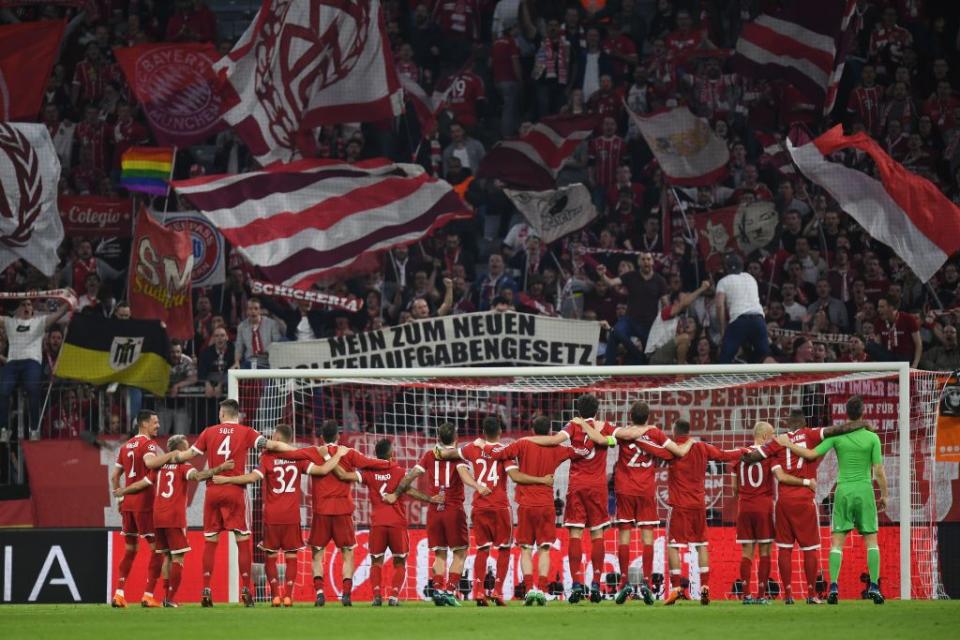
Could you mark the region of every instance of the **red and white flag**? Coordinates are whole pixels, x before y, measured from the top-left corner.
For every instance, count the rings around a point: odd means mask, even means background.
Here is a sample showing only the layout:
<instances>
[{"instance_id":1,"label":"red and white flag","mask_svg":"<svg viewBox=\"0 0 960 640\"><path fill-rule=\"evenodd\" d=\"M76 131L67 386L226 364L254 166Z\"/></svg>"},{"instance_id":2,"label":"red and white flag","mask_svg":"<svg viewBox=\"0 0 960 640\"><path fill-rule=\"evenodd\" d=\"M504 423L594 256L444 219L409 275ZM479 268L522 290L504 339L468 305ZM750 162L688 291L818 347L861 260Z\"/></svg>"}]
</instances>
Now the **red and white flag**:
<instances>
[{"instance_id":1,"label":"red and white flag","mask_svg":"<svg viewBox=\"0 0 960 640\"><path fill-rule=\"evenodd\" d=\"M221 57L213 45L189 43L141 44L133 47L114 49L115 56L137 100L140 104L160 146L187 146L201 142L223 127L220 117L222 99L217 91L217 78L212 65Z\"/></svg>"},{"instance_id":2,"label":"red and white flag","mask_svg":"<svg viewBox=\"0 0 960 640\"><path fill-rule=\"evenodd\" d=\"M695 116L684 106L643 116L628 111L658 162L665 176L671 184L681 186L712 185L725 176L728 170L729 150L725 142L715 134L706 120Z\"/></svg>"},{"instance_id":3,"label":"red and white flag","mask_svg":"<svg viewBox=\"0 0 960 640\"><path fill-rule=\"evenodd\" d=\"M753 21L744 24L736 46L736 53L733 60L735 69L742 74L786 81L823 106L823 112L828 114L832 110L846 55L859 22L852 20L856 9L856 0L806 0L802 2L791 2L770 14L761 14Z\"/></svg>"},{"instance_id":4,"label":"red and white flag","mask_svg":"<svg viewBox=\"0 0 960 640\"><path fill-rule=\"evenodd\" d=\"M872 237L892 248L923 282L928 281L950 256L960 250L960 210L931 182L909 171L887 155L875 141L864 133L844 137L839 125L807 144L795 147L788 139L787 147L801 172L809 179L826 190L846 213L852 216ZM828 155L846 148L856 149L869 155L875 164L879 180L859 171L829 160Z\"/></svg>"},{"instance_id":5,"label":"red and white flag","mask_svg":"<svg viewBox=\"0 0 960 640\"><path fill-rule=\"evenodd\" d=\"M432 98L426 94L426 93L418 83L407 76L400 76L400 81L408 101L413 107L419 121L422 138L428 138L436 132L437 126L437 122L436 109Z\"/></svg>"},{"instance_id":6,"label":"red and white flag","mask_svg":"<svg viewBox=\"0 0 960 640\"><path fill-rule=\"evenodd\" d=\"M381 158L350 164L337 161L312 159L275 165L264 170L237 175L218 175L173 182L174 187L207 217L251 264L256 265L267 282L305 289L320 279L370 264L369 256L394 247L412 243L455 219L470 218L474 214L447 182L430 177L420 165L396 164Z\"/></svg>"},{"instance_id":7,"label":"red and white flag","mask_svg":"<svg viewBox=\"0 0 960 640\"><path fill-rule=\"evenodd\" d=\"M133 317L139 319L159 320L165 323L167 334L174 339L188 340L194 337L192 309L191 282L194 263L193 242L189 231L176 231L157 222L145 208L141 208L135 227L128 279L127 291Z\"/></svg>"},{"instance_id":8,"label":"red and white flag","mask_svg":"<svg viewBox=\"0 0 960 640\"><path fill-rule=\"evenodd\" d=\"M583 116L555 116L544 118L522 137L501 142L494 146L481 162L478 171L478 177L498 179L512 187L545 191L556 187L556 178L563 166L581 144L588 138L599 122L598 115Z\"/></svg>"},{"instance_id":9,"label":"red and white flag","mask_svg":"<svg viewBox=\"0 0 960 640\"><path fill-rule=\"evenodd\" d=\"M24 259L47 276L52 276L58 264L57 250L64 237L64 229L58 210L57 197L60 174L60 163L47 128L41 124L0 122L0 272L17 259Z\"/></svg>"},{"instance_id":10,"label":"red and white flag","mask_svg":"<svg viewBox=\"0 0 960 640\"><path fill-rule=\"evenodd\" d=\"M40 21L0 26L0 121L35 120L39 113L46 84L57 56L65 25L63 21Z\"/></svg>"},{"instance_id":11,"label":"red and white flag","mask_svg":"<svg viewBox=\"0 0 960 640\"><path fill-rule=\"evenodd\" d=\"M386 34L380 0L263 0L263 4L250 26L231 51L213 66L225 80L222 95L224 102L223 119L233 127L262 166L277 161L291 161L314 149L313 128L328 124L389 119L403 112L402 93Z\"/></svg>"}]
</instances>

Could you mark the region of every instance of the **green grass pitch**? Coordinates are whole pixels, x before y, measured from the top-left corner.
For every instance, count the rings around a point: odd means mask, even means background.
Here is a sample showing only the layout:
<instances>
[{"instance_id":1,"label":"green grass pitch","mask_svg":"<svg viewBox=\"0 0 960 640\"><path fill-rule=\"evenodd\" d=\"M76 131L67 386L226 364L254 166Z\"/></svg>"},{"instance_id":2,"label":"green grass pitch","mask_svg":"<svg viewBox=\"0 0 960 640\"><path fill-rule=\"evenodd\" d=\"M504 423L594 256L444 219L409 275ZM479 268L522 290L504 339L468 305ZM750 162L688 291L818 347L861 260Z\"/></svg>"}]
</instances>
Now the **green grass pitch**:
<instances>
[{"instance_id":1,"label":"green grass pitch","mask_svg":"<svg viewBox=\"0 0 960 640\"><path fill-rule=\"evenodd\" d=\"M514 637L524 640L574 638L596 640L608 638L687 638L703 640L765 638L776 640L830 638L837 640L904 638L957 638L960 603L948 601L888 602L883 606L861 601L841 602L840 606L811 607L801 602L789 608L778 602L765 606L744 606L735 602L714 602L707 608L692 600L670 607L630 602L625 605L553 602L542 608L526 608L512 601L507 608L476 608L472 602L460 609L440 608L424 603L405 603L399 608L374 609L366 602L357 602L350 610L332 602L322 609L302 605L291 609L272 609L259 604L254 610L221 604L207 611L191 604L176 610L130 608L116 611L105 605L0 605L0 637L9 640L27 638L160 640L210 639L259 640L270 638L327 638L342 639L458 638L507 640Z\"/></svg>"}]
</instances>

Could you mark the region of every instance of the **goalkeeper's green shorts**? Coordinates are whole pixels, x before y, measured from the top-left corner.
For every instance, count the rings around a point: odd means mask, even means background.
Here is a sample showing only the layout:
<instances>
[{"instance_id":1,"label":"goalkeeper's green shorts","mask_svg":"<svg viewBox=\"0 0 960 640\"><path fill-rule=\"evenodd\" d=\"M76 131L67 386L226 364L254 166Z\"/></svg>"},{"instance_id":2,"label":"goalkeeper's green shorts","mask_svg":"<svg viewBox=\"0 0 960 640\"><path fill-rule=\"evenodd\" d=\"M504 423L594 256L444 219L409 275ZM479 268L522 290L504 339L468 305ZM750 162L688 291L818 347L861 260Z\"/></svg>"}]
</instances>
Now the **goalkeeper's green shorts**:
<instances>
[{"instance_id":1,"label":"goalkeeper's green shorts","mask_svg":"<svg viewBox=\"0 0 960 640\"><path fill-rule=\"evenodd\" d=\"M855 529L861 534L876 533L878 529L878 516L876 502L872 483L858 483L850 484L838 483L835 493L832 516L832 532L845 533Z\"/></svg>"}]
</instances>

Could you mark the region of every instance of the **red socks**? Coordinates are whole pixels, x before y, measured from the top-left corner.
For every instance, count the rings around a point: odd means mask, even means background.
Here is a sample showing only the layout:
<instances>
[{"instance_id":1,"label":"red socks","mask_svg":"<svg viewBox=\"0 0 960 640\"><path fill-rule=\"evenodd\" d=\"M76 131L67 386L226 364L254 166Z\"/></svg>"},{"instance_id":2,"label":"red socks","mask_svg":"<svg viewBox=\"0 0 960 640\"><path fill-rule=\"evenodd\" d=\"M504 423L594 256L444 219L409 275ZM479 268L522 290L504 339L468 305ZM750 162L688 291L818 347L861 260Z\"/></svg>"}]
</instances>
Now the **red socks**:
<instances>
[{"instance_id":1,"label":"red socks","mask_svg":"<svg viewBox=\"0 0 960 640\"><path fill-rule=\"evenodd\" d=\"M758 587L759 597L764 597L766 596L771 567L771 560L770 556L760 556L758 566Z\"/></svg>"},{"instance_id":2,"label":"red socks","mask_svg":"<svg viewBox=\"0 0 960 640\"><path fill-rule=\"evenodd\" d=\"M406 563L404 558L404 563L397 565L399 564L393 564L393 590L392 595L395 597L399 597L400 591L402 588L406 578Z\"/></svg>"},{"instance_id":3,"label":"red socks","mask_svg":"<svg viewBox=\"0 0 960 640\"><path fill-rule=\"evenodd\" d=\"M490 547L478 548L474 564L474 591L475 595L480 596L485 592L484 585L487 569L487 562L490 552Z\"/></svg>"},{"instance_id":4,"label":"red socks","mask_svg":"<svg viewBox=\"0 0 960 640\"><path fill-rule=\"evenodd\" d=\"M502 548L498 550L497 561L497 567L496 582L494 590L496 594L502 594L502 588L504 583L508 576L510 559L510 548Z\"/></svg>"},{"instance_id":5,"label":"red socks","mask_svg":"<svg viewBox=\"0 0 960 640\"><path fill-rule=\"evenodd\" d=\"M183 565L177 562L171 561L169 572L168 587L166 593L166 599L175 602L175 597L180 585L182 575Z\"/></svg>"},{"instance_id":6,"label":"red socks","mask_svg":"<svg viewBox=\"0 0 960 640\"><path fill-rule=\"evenodd\" d=\"M701 588L705 588L709 587L709 579L710 573L708 567L701 568L699 573L700 579Z\"/></svg>"},{"instance_id":7,"label":"red socks","mask_svg":"<svg viewBox=\"0 0 960 640\"><path fill-rule=\"evenodd\" d=\"M264 569L270 594L273 597L280 597L278 586L279 581L277 563L277 557L268 555L265 559L264 564Z\"/></svg>"},{"instance_id":8,"label":"red socks","mask_svg":"<svg viewBox=\"0 0 960 640\"><path fill-rule=\"evenodd\" d=\"M203 587L208 588L210 587L218 545L218 541L207 540L204 545L202 562L203 578Z\"/></svg>"},{"instance_id":9,"label":"red socks","mask_svg":"<svg viewBox=\"0 0 960 640\"><path fill-rule=\"evenodd\" d=\"M253 592L251 571L252 565L251 540L237 542L238 552L238 562L240 577L240 582L241 588L246 587L251 593Z\"/></svg>"},{"instance_id":10,"label":"red socks","mask_svg":"<svg viewBox=\"0 0 960 640\"><path fill-rule=\"evenodd\" d=\"M297 556L286 557L285 562L286 571L285 572L285 580L286 584L285 595L292 598L298 572L298 567Z\"/></svg>"},{"instance_id":11,"label":"red socks","mask_svg":"<svg viewBox=\"0 0 960 640\"><path fill-rule=\"evenodd\" d=\"M630 544L618 544L618 557L620 572L621 573L620 588L623 588L628 583L629 577L628 578L630 561Z\"/></svg>"},{"instance_id":12,"label":"red socks","mask_svg":"<svg viewBox=\"0 0 960 640\"><path fill-rule=\"evenodd\" d=\"M572 581L578 583L583 583L582 554L582 538L570 538L568 545L568 558Z\"/></svg>"},{"instance_id":13,"label":"red socks","mask_svg":"<svg viewBox=\"0 0 960 640\"><path fill-rule=\"evenodd\" d=\"M119 566L119 576L117 589L122 590L124 589L126 580L129 574L136 557L138 551L136 548L132 550L126 550Z\"/></svg>"},{"instance_id":14,"label":"red socks","mask_svg":"<svg viewBox=\"0 0 960 640\"><path fill-rule=\"evenodd\" d=\"M752 570L752 559L744 557L742 557L740 564L740 574L739 576L742 583L742 589L743 587L742 596L750 595L750 582Z\"/></svg>"},{"instance_id":15,"label":"red socks","mask_svg":"<svg viewBox=\"0 0 960 640\"><path fill-rule=\"evenodd\" d=\"M378 595L381 593L382 583L383 565L378 562L376 563L371 563L370 574L370 580L374 595Z\"/></svg>"},{"instance_id":16,"label":"red socks","mask_svg":"<svg viewBox=\"0 0 960 640\"><path fill-rule=\"evenodd\" d=\"M164 554L153 553L148 566L147 579L144 591L144 595L153 595L162 571L162 567L164 559Z\"/></svg>"},{"instance_id":17,"label":"red socks","mask_svg":"<svg viewBox=\"0 0 960 640\"><path fill-rule=\"evenodd\" d=\"M648 545L644 544L642 554L642 569L645 581L647 582L648 586L652 580L652 576L654 572L653 567L654 550L653 545Z\"/></svg>"},{"instance_id":18,"label":"red socks","mask_svg":"<svg viewBox=\"0 0 960 640\"><path fill-rule=\"evenodd\" d=\"M451 593L455 594L458 592L461 575L460 573L456 573L450 572L448 575L446 590Z\"/></svg>"},{"instance_id":19,"label":"red socks","mask_svg":"<svg viewBox=\"0 0 960 640\"><path fill-rule=\"evenodd\" d=\"M789 594L792 590L792 558L793 548L778 548L778 568L781 581L783 585L784 593Z\"/></svg>"},{"instance_id":20,"label":"red socks","mask_svg":"<svg viewBox=\"0 0 960 640\"><path fill-rule=\"evenodd\" d=\"M807 583L807 596L815 594L815 587L819 572L819 549L803 551L804 571Z\"/></svg>"},{"instance_id":21,"label":"red socks","mask_svg":"<svg viewBox=\"0 0 960 640\"><path fill-rule=\"evenodd\" d=\"M342 585L342 590L344 595L351 595L352 591L352 578L343 578Z\"/></svg>"},{"instance_id":22,"label":"red socks","mask_svg":"<svg viewBox=\"0 0 960 640\"><path fill-rule=\"evenodd\" d=\"M600 583L602 574L604 569L605 559L605 550L603 537L592 539L591 553L592 573L592 578L593 582Z\"/></svg>"}]
</instances>

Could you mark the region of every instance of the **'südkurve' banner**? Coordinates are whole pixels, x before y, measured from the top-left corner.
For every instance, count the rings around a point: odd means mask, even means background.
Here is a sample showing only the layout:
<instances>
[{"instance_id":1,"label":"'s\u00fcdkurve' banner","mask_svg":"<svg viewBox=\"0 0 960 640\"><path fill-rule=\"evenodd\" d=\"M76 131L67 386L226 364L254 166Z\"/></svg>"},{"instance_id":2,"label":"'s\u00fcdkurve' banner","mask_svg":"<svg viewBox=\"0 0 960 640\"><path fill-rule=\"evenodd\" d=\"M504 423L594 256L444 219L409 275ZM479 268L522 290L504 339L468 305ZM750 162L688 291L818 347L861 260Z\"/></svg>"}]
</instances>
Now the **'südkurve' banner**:
<instances>
[{"instance_id":1,"label":"'s\u00fcdkurve' banner","mask_svg":"<svg viewBox=\"0 0 960 640\"><path fill-rule=\"evenodd\" d=\"M426 319L375 331L311 341L275 343L270 346L270 366L274 368L400 368L499 365L526 365L537 366L592 365L596 363L600 329L599 323L552 318L515 312L481 312Z\"/></svg>"}]
</instances>

